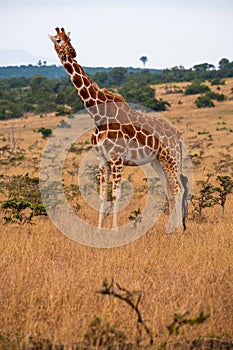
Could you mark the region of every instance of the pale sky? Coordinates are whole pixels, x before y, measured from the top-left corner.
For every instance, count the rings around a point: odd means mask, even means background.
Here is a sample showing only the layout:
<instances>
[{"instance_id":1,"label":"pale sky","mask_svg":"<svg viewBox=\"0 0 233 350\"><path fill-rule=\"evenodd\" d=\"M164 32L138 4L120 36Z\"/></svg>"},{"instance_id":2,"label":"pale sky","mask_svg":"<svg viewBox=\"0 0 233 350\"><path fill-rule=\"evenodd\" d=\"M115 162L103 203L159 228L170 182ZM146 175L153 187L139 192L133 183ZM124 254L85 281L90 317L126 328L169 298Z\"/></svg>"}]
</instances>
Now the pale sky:
<instances>
[{"instance_id":1,"label":"pale sky","mask_svg":"<svg viewBox=\"0 0 233 350\"><path fill-rule=\"evenodd\" d=\"M72 43L78 54L78 60L81 65L88 66L125 66L142 67L140 58L143 54L148 57L148 68L170 68L176 65L182 65L189 68L196 64L207 62L217 66L220 59L224 57L233 60L233 46L232 42L233 30L233 0L120 0L116 1L72 0L0 0L0 24L1 34L0 49L18 49L27 51L42 59L47 59L48 63L60 64L47 34L55 34L55 27L60 26L71 32Z\"/></svg>"}]
</instances>

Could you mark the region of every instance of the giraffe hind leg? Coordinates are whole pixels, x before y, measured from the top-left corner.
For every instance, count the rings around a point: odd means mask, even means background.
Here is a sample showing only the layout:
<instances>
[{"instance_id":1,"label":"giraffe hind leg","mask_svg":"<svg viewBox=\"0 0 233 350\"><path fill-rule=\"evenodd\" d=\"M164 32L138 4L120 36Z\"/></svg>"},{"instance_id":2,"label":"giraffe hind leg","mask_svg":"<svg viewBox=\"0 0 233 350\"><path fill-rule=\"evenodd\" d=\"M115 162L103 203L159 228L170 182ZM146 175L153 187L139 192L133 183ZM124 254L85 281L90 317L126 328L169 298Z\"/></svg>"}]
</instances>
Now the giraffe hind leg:
<instances>
[{"instance_id":1,"label":"giraffe hind leg","mask_svg":"<svg viewBox=\"0 0 233 350\"><path fill-rule=\"evenodd\" d=\"M182 213L182 205L183 191L176 193L173 192L171 195L172 198L169 198L169 195L168 198L169 204L170 216L168 224L166 228L166 232L171 232L177 227L181 224L185 227L185 221L183 220Z\"/></svg>"},{"instance_id":2,"label":"giraffe hind leg","mask_svg":"<svg viewBox=\"0 0 233 350\"><path fill-rule=\"evenodd\" d=\"M182 174L180 176L181 181L184 191L182 201L182 216L183 230L186 230L186 218L188 210L188 185L187 187L188 182L188 178Z\"/></svg>"},{"instance_id":3,"label":"giraffe hind leg","mask_svg":"<svg viewBox=\"0 0 233 350\"><path fill-rule=\"evenodd\" d=\"M177 173L176 176L171 179L171 176L169 180L170 185L171 197L169 205L170 209L170 219L167 228L167 232L172 232L177 226L182 225L184 232L186 229L186 219L188 208L188 178L182 174L181 173L179 177Z\"/></svg>"},{"instance_id":4,"label":"giraffe hind leg","mask_svg":"<svg viewBox=\"0 0 233 350\"><path fill-rule=\"evenodd\" d=\"M170 216L168 224L166 228L166 232L171 232L178 226L183 223L183 227L185 227L185 221L183 221L183 207L185 208L183 204L184 192L184 188L182 182L178 165L174 165L174 162L168 162L167 159L161 157L159 160L162 172L165 179L163 182L165 186L165 190L169 205Z\"/></svg>"},{"instance_id":5,"label":"giraffe hind leg","mask_svg":"<svg viewBox=\"0 0 233 350\"><path fill-rule=\"evenodd\" d=\"M167 180L168 186L167 184L168 190L168 196L170 215L169 221L167 226L166 229L167 232L171 232L177 227L181 225L183 225L183 229L185 226L185 222L183 219L183 213L185 209L184 192L184 188L181 181L179 172L177 171L174 173L167 171L166 174Z\"/></svg>"}]
</instances>

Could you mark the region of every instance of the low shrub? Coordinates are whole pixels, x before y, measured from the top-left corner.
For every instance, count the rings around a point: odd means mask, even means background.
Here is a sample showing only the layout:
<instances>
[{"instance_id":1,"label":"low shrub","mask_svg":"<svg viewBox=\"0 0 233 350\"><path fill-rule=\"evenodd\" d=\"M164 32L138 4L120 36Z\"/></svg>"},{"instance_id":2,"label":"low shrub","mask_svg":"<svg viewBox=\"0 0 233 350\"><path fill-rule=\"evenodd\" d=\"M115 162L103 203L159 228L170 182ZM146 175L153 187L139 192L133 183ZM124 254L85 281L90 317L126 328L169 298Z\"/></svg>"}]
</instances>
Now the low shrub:
<instances>
[{"instance_id":1,"label":"low shrub","mask_svg":"<svg viewBox=\"0 0 233 350\"><path fill-rule=\"evenodd\" d=\"M214 103L208 95L201 95L203 96L199 96L195 101L195 103L198 108L202 108L213 107L215 106Z\"/></svg>"},{"instance_id":2,"label":"low shrub","mask_svg":"<svg viewBox=\"0 0 233 350\"><path fill-rule=\"evenodd\" d=\"M186 87L184 94L187 95L191 95L204 93L210 91L210 88L206 85L197 81L194 81L194 82Z\"/></svg>"}]
</instances>

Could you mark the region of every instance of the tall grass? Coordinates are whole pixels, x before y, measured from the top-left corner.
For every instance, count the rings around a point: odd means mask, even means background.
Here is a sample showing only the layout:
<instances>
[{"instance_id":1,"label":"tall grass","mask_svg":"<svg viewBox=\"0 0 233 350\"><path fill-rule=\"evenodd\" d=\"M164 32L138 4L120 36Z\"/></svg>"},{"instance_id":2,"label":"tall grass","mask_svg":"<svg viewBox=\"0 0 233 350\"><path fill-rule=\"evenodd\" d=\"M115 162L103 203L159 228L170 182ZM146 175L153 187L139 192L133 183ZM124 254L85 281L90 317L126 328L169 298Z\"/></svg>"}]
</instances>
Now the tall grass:
<instances>
[{"instance_id":1,"label":"tall grass","mask_svg":"<svg viewBox=\"0 0 233 350\"><path fill-rule=\"evenodd\" d=\"M97 316L125 331L130 341L136 337L135 322L132 312L122 303L105 299L96 293L100 286L104 277L109 279L113 278L130 290L141 290L143 297L142 312L158 342L165 337L166 327L171 321L173 313L188 310L194 315L202 311L211 316L200 328L192 328L186 336L190 337L223 336L233 337L233 269L232 238L233 227L229 207L225 222L216 222L213 213L210 219L215 220L214 224L191 222L186 234L164 234L162 222L156 226L141 239L129 245L112 249L97 249L83 246L71 241L56 230L46 217L35 224L22 227L3 226L1 231L0 248L0 262L1 289L0 307L1 311L0 326L1 332L13 336L20 334L25 340L31 336L47 338L56 343L70 344L81 341L91 320Z\"/></svg>"}]
</instances>

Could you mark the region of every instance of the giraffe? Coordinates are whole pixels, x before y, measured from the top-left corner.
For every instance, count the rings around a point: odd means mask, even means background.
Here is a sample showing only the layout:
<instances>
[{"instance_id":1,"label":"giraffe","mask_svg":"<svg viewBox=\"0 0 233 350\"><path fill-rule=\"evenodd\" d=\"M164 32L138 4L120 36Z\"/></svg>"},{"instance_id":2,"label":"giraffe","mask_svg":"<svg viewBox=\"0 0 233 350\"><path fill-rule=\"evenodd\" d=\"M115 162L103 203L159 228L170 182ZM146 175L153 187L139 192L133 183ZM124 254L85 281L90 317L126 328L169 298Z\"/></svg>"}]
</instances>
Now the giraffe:
<instances>
[{"instance_id":1,"label":"giraffe","mask_svg":"<svg viewBox=\"0 0 233 350\"><path fill-rule=\"evenodd\" d=\"M100 192L100 208L99 213L98 228L102 229L106 209L110 175L112 175L113 218L112 227L117 230L117 215L121 193L121 182L123 165L138 166L150 163L155 170L160 176L164 176L165 181L166 195L168 200L170 213L170 218L167 228L167 232L171 232L177 224L183 223L183 229L186 230L185 218L187 211L187 177L182 174L182 140L180 135L176 129L167 121L161 117L155 117L149 114L143 114L129 105L121 95L111 92L104 88L102 89L90 78L76 60L76 52L71 44L70 33L66 33L64 28L56 28L56 36L48 35L54 44L55 50L64 68L68 74L84 106L93 119L95 127L91 138L91 142L96 151L99 160Z\"/></svg>"}]
</instances>

